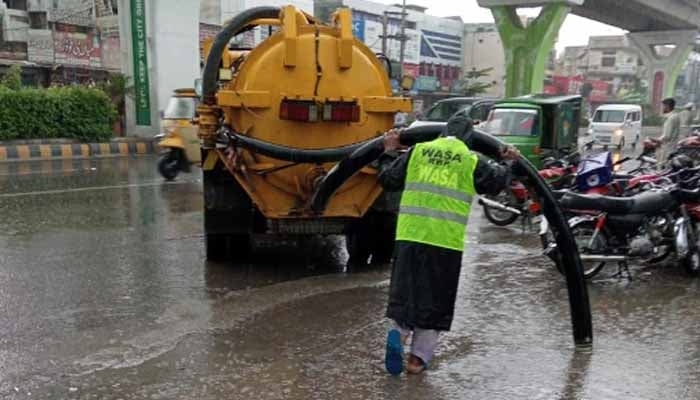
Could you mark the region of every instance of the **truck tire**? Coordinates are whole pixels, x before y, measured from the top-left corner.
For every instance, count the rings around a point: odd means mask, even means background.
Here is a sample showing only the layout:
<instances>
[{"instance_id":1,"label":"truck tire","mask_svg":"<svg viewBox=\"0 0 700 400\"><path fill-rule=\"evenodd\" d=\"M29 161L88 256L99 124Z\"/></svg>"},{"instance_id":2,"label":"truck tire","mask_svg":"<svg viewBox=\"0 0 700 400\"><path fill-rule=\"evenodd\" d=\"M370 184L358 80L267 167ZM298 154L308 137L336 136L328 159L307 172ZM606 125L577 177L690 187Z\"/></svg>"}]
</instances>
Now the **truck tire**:
<instances>
[{"instance_id":1,"label":"truck tire","mask_svg":"<svg viewBox=\"0 0 700 400\"><path fill-rule=\"evenodd\" d=\"M389 212L381 212L370 210L363 218L357 221L350 226L346 235L346 249L348 253L348 267L358 267L367 266L370 262L374 265L386 264L390 262L393 255L396 224L397 218L396 214Z\"/></svg>"},{"instance_id":2,"label":"truck tire","mask_svg":"<svg viewBox=\"0 0 700 400\"><path fill-rule=\"evenodd\" d=\"M251 250L251 236L253 232L253 225L254 209L251 201L247 194L230 173L222 168L216 168L210 171L203 171L204 191L204 226L206 255L207 259L220 261L226 259L241 260L247 258Z\"/></svg>"},{"instance_id":3,"label":"truck tire","mask_svg":"<svg viewBox=\"0 0 700 400\"><path fill-rule=\"evenodd\" d=\"M205 234L205 247L207 260L214 261L220 261L235 260L240 261L245 260L249 257L251 249L250 235L236 235L214 234Z\"/></svg>"}]
</instances>

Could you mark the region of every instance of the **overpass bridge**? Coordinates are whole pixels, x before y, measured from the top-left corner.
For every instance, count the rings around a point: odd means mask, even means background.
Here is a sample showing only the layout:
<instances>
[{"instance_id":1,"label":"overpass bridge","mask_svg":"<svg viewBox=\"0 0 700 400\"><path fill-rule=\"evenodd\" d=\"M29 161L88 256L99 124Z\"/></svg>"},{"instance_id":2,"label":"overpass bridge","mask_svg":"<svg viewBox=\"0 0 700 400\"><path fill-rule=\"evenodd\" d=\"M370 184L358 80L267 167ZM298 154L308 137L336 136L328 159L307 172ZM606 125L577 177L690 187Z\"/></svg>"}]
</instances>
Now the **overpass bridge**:
<instances>
[{"instance_id":1,"label":"overpass bridge","mask_svg":"<svg viewBox=\"0 0 700 400\"><path fill-rule=\"evenodd\" d=\"M546 59L555 42L559 30L566 16L570 13L629 30L628 39L639 50L648 72L647 78L651 87L650 100L654 104L658 104L662 97L671 97L674 91L676 79L695 43L700 21L700 5L697 0L477 0L480 6L491 9L505 50L506 70L506 96L513 96L542 91ZM517 16L516 9L521 7L542 7L541 14L525 27ZM659 45L674 45L671 55L662 55L654 49Z\"/></svg>"}]
</instances>

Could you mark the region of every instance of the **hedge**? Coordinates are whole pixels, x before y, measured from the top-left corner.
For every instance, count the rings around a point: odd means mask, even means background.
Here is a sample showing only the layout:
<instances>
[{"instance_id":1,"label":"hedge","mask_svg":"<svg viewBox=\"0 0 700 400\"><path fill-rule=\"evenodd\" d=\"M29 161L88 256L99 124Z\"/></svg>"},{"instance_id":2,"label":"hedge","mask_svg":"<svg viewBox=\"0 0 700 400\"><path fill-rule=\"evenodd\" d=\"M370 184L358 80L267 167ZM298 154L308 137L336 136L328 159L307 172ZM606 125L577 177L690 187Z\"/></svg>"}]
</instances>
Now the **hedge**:
<instances>
[{"instance_id":1,"label":"hedge","mask_svg":"<svg viewBox=\"0 0 700 400\"><path fill-rule=\"evenodd\" d=\"M11 90L0 85L0 140L58 138L69 138L84 141L102 141L112 136L112 123L116 117L116 110L107 95L102 90L80 87L69 87L42 89L23 88L19 90Z\"/></svg>"}]
</instances>

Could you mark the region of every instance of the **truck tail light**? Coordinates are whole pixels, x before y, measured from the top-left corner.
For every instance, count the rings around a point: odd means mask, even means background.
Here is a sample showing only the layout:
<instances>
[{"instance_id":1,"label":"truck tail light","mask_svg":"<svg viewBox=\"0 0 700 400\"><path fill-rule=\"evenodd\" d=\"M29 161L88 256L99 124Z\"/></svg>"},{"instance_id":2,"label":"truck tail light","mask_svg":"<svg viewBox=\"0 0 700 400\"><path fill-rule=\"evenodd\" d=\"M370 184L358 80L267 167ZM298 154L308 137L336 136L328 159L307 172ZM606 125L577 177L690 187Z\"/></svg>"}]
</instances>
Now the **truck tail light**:
<instances>
[{"instance_id":1,"label":"truck tail light","mask_svg":"<svg viewBox=\"0 0 700 400\"><path fill-rule=\"evenodd\" d=\"M323 121L349 122L355 122L359 121L360 109L356 103L352 102L329 102L324 104L323 109Z\"/></svg>"},{"instance_id":2,"label":"truck tail light","mask_svg":"<svg viewBox=\"0 0 700 400\"><path fill-rule=\"evenodd\" d=\"M318 120L318 108L316 103L308 101L295 101L283 100L280 106L279 117L280 119L306 122L313 122Z\"/></svg>"}]
</instances>

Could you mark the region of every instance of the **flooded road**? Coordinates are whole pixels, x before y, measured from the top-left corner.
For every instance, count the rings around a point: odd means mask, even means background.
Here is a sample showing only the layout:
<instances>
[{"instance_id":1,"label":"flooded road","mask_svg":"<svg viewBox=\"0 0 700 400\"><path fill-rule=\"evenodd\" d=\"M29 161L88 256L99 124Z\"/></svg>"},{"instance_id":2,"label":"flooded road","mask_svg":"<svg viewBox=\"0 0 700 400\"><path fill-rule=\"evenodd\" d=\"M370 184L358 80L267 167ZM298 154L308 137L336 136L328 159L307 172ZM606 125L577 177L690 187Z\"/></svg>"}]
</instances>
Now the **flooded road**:
<instances>
[{"instance_id":1,"label":"flooded road","mask_svg":"<svg viewBox=\"0 0 700 400\"><path fill-rule=\"evenodd\" d=\"M0 399L330 399L685 399L700 398L700 281L687 277L680 266L631 267L634 280L612 278L614 267L589 284L594 326L594 345L591 352L574 351L565 281L540 254L535 234L523 234L520 227L494 228L484 220L478 207L473 211L453 330L443 336L435 361L424 376L389 377L383 370L384 339L388 321L383 317L388 287L388 266L344 273L345 254L341 237L259 244L252 262L211 263L204 261L200 175L187 175L165 185L155 171L155 157L0 165Z\"/></svg>"}]
</instances>

